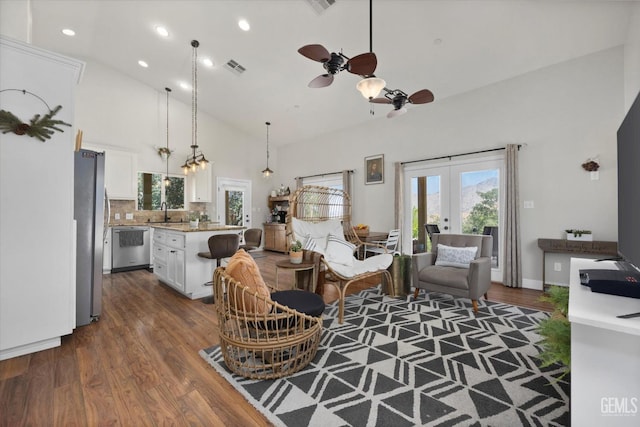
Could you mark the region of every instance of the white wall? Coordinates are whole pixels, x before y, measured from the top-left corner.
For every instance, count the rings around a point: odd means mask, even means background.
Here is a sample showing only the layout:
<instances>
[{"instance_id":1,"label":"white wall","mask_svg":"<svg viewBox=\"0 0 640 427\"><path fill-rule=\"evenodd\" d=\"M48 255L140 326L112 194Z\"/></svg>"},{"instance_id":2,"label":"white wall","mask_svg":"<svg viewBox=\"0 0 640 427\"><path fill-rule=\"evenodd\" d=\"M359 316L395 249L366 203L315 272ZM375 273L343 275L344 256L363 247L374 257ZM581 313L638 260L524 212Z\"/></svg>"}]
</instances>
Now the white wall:
<instances>
[{"instance_id":1,"label":"white wall","mask_svg":"<svg viewBox=\"0 0 640 427\"><path fill-rule=\"evenodd\" d=\"M60 126L63 132L54 132L50 139L43 141L24 135L20 136L13 133L0 133L0 360L60 345L60 337L69 334L75 326L75 233L73 217L74 184L73 127ZM82 63L16 41L0 38L0 89L25 89L43 99L52 109L61 104L62 109L53 118L73 125L74 113L74 91L82 69ZM26 123L37 114L47 114L47 106L34 96L13 91L0 94L0 109L9 111Z\"/></svg>"},{"instance_id":2,"label":"white wall","mask_svg":"<svg viewBox=\"0 0 640 427\"><path fill-rule=\"evenodd\" d=\"M633 7L632 11L630 15L629 31L625 45L625 110L627 112L640 91L640 3L636 3Z\"/></svg>"},{"instance_id":3,"label":"white wall","mask_svg":"<svg viewBox=\"0 0 640 427\"><path fill-rule=\"evenodd\" d=\"M278 148L278 168L282 171L287 164L285 184L292 184L295 176L355 168L353 220L369 224L374 229L389 229L393 226L394 206L393 162L406 161L503 146L508 143L527 144L520 152L520 167L521 200L534 200L535 209L522 209L523 273L525 285L535 287L540 285L542 255L536 244L539 237L562 238L565 228L580 228L593 230L595 238L601 240L617 240L615 133L623 116L623 47L608 50L546 68L451 98L436 101L423 106L410 106L408 114L392 119L385 119L386 109L376 105L376 117L367 125L324 136L308 142ZM376 154L385 154L385 184L365 186L363 182L363 157ZM599 180L593 182L580 165L588 158L598 156L602 165Z\"/></svg>"},{"instance_id":4,"label":"white wall","mask_svg":"<svg viewBox=\"0 0 640 427\"><path fill-rule=\"evenodd\" d=\"M78 89L76 124L84 133L83 144L115 147L138 153L138 171L164 172L166 167L154 147L166 145L166 91L162 88L153 88L140 83L100 63L87 61L84 77ZM249 179L253 181L253 192L254 224L262 224L266 211L266 198L274 183L262 179L260 171L264 169L266 140L257 140L237 129L232 128L199 110L198 117L198 144L205 155L213 163L212 188L215 188L216 176L240 179ZM170 158L169 173L182 174L181 167L190 151L191 139L191 106L178 101L170 93L169 106L169 146L174 152ZM215 214L215 202L208 207L210 215ZM270 161L278 160L274 152ZM172 87L172 93L183 89ZM198 96L209 96L203 93Z\"/></svg>"}]
</instances>

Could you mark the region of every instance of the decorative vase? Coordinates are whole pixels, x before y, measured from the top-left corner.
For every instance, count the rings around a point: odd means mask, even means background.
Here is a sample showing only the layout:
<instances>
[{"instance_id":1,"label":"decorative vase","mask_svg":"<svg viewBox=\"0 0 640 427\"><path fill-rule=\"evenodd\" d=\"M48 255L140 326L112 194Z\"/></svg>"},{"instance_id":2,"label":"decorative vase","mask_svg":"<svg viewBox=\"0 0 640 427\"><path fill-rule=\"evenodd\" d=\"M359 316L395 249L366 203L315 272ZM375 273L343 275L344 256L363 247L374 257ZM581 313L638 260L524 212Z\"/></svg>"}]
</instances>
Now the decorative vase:
<instances>
[{"instance_id":1,"label":"decorative vase","mask_svg":"<svg viewBox=\"0 0 640 427\"><path fill-rule=\"evenodd\" d=\"M295 252L289 252L290 262L293 264L300 264L302 263L303 253L302 251L299 251Z\"/></svg>"},{"instance_id":2,"label":"decorative vase","mask_svg":"<svg viewBox=\"0 0 640 427\"><path fill-rule=\"evenodd\" d=\"M190 220L189 224L190 226L190 228L194 229L198 228L199 224L199 219L194 219L196 220Z\"/></svg>"}]
</instances>

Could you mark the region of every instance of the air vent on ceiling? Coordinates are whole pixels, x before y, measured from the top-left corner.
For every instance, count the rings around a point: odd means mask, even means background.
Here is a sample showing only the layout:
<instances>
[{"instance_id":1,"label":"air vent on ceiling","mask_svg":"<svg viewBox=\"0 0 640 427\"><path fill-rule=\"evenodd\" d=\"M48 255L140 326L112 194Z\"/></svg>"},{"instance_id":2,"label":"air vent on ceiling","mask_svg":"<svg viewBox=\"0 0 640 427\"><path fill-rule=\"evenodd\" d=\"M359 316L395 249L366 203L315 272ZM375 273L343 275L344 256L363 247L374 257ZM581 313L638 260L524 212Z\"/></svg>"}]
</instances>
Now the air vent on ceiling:
<instances>
[{"instance_id":1,"label":"air vent on ceiling","mask_svg":"<svg viewBox=\"0 0 640 427\"><path fill-rule=\"evenodd\" d=\"M316 12L316 13L321 14L331 6L335 4L336 0L306 0Z\"/></svg>"},{"instance_id":2,"label":"air vent on ceiling","mask_svg":"<svg viewBox=\"0 0 640 427\"><path fill-rule=\"evenodd\" d=\"M241 74L245 71L246 71L245 67L244 67L234 60L232 59L225 64L227 68L237 74Z\"/></svg>"}]
</instances>

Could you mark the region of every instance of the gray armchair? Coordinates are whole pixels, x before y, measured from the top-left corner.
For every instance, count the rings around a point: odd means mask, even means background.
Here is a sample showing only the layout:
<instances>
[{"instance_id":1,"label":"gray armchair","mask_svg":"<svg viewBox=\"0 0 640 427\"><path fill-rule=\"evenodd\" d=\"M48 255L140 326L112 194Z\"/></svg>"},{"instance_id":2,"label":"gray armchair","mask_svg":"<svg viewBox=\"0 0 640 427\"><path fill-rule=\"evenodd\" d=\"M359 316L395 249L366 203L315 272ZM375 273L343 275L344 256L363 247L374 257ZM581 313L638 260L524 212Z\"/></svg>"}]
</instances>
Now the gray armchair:
<instances>
[{"instance_id":1,"label":"gray armchair","mask_svg":"<svg viewBox=\"0 0 640 427\"><path fill-rule=\"evenodd\" d=\"M415 254L412 258L413 263L412 268L414 292L414 299L418 297L419 289L423 289L471 299L474 312L478 311L477 301L481 295L487 296L487 292L491 284L491 272L492 236L483 235L449 234L440 234L434 233L432 237L432 252ZM438 258L438 244L456 248L478 247L475 256L469 255L475 259L469 260L469 268L447 265L436 265ZM442 259L440 263L450 264ZM466 252L469 257L468 250L463 250L459 252Z\"/></svg>"}]
</instances>

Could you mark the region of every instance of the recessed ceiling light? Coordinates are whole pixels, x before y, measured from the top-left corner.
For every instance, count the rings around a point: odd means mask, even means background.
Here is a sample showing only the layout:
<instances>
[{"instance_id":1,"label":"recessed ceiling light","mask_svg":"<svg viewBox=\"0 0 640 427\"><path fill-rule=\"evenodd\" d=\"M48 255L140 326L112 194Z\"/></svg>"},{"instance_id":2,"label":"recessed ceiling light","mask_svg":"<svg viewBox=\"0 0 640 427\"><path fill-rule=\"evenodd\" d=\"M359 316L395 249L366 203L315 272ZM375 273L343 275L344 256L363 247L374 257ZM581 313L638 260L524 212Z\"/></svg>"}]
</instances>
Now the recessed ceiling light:
<instances>
[{"instance_id":1,"label":"recessed ceiling light","mask_svg":"<svg viewBox=\"0 0 640 427\"><path fill-rule=\"evenodd\" d=\"M443 40L440 38L436 38L433 43L436 45L438 45L442 44Z\"/></svg>"},{"instance_id":2,"label":"recessed ceiling light","mask_svg":"<svg viewBox=\"0 0 640 427\"><path fill-rule=\"evenodd\" d=\"M155 28L157 33L161 36L163 37L167 37L169 36L169 32L168 31L165 27L161 26L156 26Z\"/></svg>"},{"instance_id":3,"label":"recessed ceiling light","mask_svg":"<svg viewBox=\"0 0 640 427\"><path fill-rule=\"evenodd\" d=\"M143 60L139 60L138 63L141 67L146 68L148 67L148 63L147 62Z\"/></svg>"},{"instance_id":4,"label":"recessed ceiling light","mask_svg":"<svg viewBox=\"0 0 640 427\"><path fill-rule=\"evenodd\" d=\"M250 30L250 26L249 22L245 19L240 19L238 22L238 27L244 31L248 31Z\"/></svg>"},{"instance_id":5,"label":"recessed ceiling light","mask_svg":"<svg viewBox=\"0 0 640 427\"><path fill-rule=\"evenodd\" d=\"M185 90L189 90L190 89L190 85L188 83L184 82L179 82L179 86L183 89Z\"/></svg>"},{"instance_id":6,"label":"recessed ceiling light","mask_svg":"<svg viewBox=\"0 0 640 427\"><path fill-rule=\"evenodd\" d=\"M202 61L203 64L208 67L213 67L213 61L209 58L203 58Z\"/></svg>"},{"instance_id":7,"label":"recessed ceiling light","mask_svg":"<svg viewBox=\"0 0 640 427\"><path fill-rule=\"evenodd\" d=\"M75 31L71 29L66 28L62 30L62 32L63 34L69 36L75 36Z\"/></svg>"}]
</instances>

